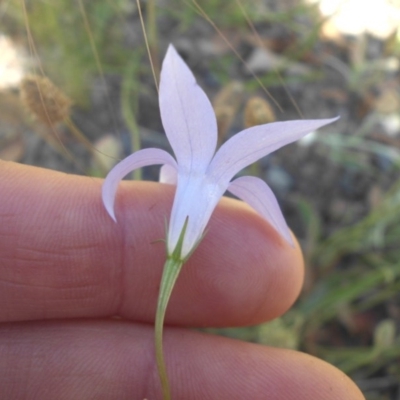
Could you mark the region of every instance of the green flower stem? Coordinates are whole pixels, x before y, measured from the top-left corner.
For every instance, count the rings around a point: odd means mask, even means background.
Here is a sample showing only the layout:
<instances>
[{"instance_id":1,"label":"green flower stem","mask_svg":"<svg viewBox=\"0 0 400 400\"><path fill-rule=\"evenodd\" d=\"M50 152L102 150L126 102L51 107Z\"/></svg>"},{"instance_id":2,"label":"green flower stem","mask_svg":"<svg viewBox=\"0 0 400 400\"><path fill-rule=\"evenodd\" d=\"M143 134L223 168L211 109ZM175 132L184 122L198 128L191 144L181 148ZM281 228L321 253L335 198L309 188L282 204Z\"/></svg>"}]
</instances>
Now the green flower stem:
<instances>
[{"instance_id":1,"label":"green flower stem","mask_svg":"<svg viewBox=\"0 0 400 400\"><path fill-rule=\"evenodd\" d=\"M163 352L163 345L162 341L163 337L163 331L164 319L168 303L174 286L184 262L182 260L169 256L165 264L162 277L156 313L155 326L155 340L156 360L162 388L163 398L165 400L171 400L170 389Z\"/></svg>"}]
</instances>

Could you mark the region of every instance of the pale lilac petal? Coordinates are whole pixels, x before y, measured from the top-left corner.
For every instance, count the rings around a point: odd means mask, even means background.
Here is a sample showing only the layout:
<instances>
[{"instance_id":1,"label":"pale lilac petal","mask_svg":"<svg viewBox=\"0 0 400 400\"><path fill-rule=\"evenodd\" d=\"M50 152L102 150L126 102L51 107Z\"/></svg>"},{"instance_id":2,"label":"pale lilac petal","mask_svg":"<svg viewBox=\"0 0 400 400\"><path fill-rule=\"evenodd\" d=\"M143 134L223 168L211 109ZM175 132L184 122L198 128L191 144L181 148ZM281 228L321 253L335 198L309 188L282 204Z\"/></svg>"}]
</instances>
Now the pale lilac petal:
<instances>
[{"instance_id":1,"label":"pale lilac petal","mask_svg":"<svg viewBox=\"0 0 400 400\"><path fill-rule=\"evenodd\" d=\"M177 173L178 173L176 168L168 164L166 164L162 166L160 170L159 181L161 183L176 185L177 181Z\"/></svg>"},{"instance_id":2,"label":"pale lilac petal","mask_svg":"<svg viewBox=\"0 0 400 400\"><path fill-rule=\"evenodd\" d=\"M197 244L201 238L214 209L226 189L209 180L207 176L194 174L190 175L181 175L180 173L170 219L167 243L168 253L171 254L175 248L186 220L187 220L187 226L182 248L182 258L185 258Z\"/></svg>"},{"instance_id":3,"label":"pale lilac petal","mask_svg":"<svg viewBox=\"0 0 400 400\"><path fill-rule=\"evenodd\" d=\"M149 165L166 164L170 165L176 169L177 165L175 160L170 154L163 150L154 148L150 148L137 151L120 162L111 170L105 179L102 188L102 197L105 208L114 221L117 221L114 212L114 205L115 197L118 185L123 178L129 173L134 170Z\"/></svg>"},{"instance_id":4,"label":"pale lilac petal","mask_svg":"<svg viewBox=\"0 0 400 400\"><path fill-rule=\"evenodd\" d=\"M216 181L225 183L230 181L234 175L244 168L272 152L286 145L299 139L309 133L323 126L332 123L339 118L332 119L308 120L300 120L281 122L277 122L253 127L245 130L235 135L224 144L219 149L211 163L208 172Z\"/></svg>"},{"instance_id":5,"label":"pale lilac petal","mask_svg":"<svg viewBox=\"0 0 400 400\"><path fill-rule=\"evenodd\" d=\"M259 178L250 176L245 176L232 181L228 187L228 191L244 201L248 204L263 217L268 221L273 228L293 246L294 246L293 240L276 198L272 191L266 183Z\"/></svg>"},{"instance_id":6,"label":"pale lilac petal","mask_svg":"<svg viewBox=\"0 0 400 400\"><path fill-rule=\"evenodd\" d=\"M159 96L160 109L162 121L166 134L174 152L180 168L187 170L196 169L204 172L215 152L217 141L217 124L212 105L206 95L196 82L195 77L176 51L174 47L170 44L162 66Z\"/></svg>"}]
</instances>

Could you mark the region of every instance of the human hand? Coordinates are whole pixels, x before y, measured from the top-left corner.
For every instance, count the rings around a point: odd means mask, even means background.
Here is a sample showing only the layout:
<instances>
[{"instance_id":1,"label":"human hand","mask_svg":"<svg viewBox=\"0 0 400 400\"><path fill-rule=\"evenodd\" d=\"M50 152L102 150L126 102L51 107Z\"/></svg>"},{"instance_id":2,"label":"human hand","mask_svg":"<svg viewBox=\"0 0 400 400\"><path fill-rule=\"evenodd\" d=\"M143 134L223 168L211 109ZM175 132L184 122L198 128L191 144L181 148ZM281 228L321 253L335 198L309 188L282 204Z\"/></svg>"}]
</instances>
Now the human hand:
<instances>
[{"instance_id":1,"label":"human hand","mask_svg":"<svg viewBox=\"0 0 400 400\"><path fill-rule=\"evenodd\" d=\"M56 400L103 399L158 400L161 392L154 353L153 324L161 274L165 256L164 245L156 240L164 237L164 220L170 213L174 187L148 182L123 183L119 190L116 208L119 223L115 225L103 208L100 195L101 180L68 175L0 161L0 186L2 195L0 214L0 399ZM184 327L236 326L260 323L277 317L289 308L299 293L303 277L301 250L290 248L259 216L243 203L230 199L223 199L215 211L204 240L183 269L169 303L164 334L164 351L174 400L202 399L337 400L362 400L362 394L344 374L326 363L304 354L288 350L278 349L192 332Z\"/></svg>"}]
</instances>

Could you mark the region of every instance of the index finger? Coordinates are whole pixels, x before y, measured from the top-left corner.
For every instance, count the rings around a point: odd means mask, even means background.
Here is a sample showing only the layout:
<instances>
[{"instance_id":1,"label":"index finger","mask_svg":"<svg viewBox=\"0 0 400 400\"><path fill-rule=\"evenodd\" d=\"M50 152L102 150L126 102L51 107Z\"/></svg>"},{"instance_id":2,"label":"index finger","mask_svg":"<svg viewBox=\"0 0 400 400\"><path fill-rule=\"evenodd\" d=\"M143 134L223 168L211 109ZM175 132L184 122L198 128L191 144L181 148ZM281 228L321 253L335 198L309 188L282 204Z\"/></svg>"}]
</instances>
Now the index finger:
<instances>
[{"instance_id":1,"label":"index finger","mask_svg":"<svg viewBox=\"0 0 400 400\"><path fill-rule=\"evenodd\" d=\"M116 202L118 225L111 220L102 206L100 192L102 180L76 176L0 161L0 185L2 192L0 211L0 321L12 321L67 318L119 316L144 322L153 322L162 268L165 260L165 246L156 240L164 238L164 222L170 212L174 191L172 186L146 182L128 182L121 184ZM301 250L292 248L279 238L273 229L253 211L242 203L231 199L223 199L213 215L205 238L183 270L172 295L165 323L198 326L227 326L253 324L278 316L292 304L299 292L303 276Z\"/></svg>"}]
</instances>

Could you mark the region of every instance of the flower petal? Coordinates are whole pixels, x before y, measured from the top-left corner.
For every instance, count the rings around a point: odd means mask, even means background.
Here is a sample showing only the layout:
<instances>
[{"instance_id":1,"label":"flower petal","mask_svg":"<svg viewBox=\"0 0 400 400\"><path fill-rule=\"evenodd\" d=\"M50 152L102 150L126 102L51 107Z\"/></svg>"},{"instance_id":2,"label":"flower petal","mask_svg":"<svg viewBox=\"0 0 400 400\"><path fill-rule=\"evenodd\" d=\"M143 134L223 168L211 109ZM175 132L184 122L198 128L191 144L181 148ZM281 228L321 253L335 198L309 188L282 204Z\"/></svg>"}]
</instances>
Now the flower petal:
<instances>
[{"instance_id":1,"label":"flower petal","mask_svg":"<svg viewBox=\"0 0 400 400\"><path fill-rule=\"evenodd\" d=\"M273 228L293 246L294 246L293 240L276 198L269 186L264 181L259 178L249 176L245 176L232 181L228 187L228 191L246 202L271 224Z\"/></svg>"},{"instance_id":2,"label":"flower petal","mask_svg":"<svg viewBox=\"0 0 400 400\"><path fill-rule=\"evenodd\" d=\"M177 169L169 164L166 164L162 166L160 170L159 181L161 183L176 185L177 183Z\"/></svg>"},{"instance_id":3,"label":"flower petal","mask_svg":"<svg viewBox=\"0 0 400 400\"><path fill-rule=\"evenodd\" d=\"M281 122L277 122L253 127L245 130L235 135L223 145L219 149L211 163L208 171L214 178L218 182L222 180L225 183L230 181L235 174L244 168L270 153L286 145L299 139L309 133L321 127L337 120L339 117L331 119L309 120L300 120Z\"/></svg>"},{"instance_id":4,"label":"flower petal","mask_svg":"<svg viewBox=\"0 0 400 400\"><path fill-rule=\"evenodd\" d=\"M168 253L173 254L185 223L188 223L183 241L181 258L185 259L197 245L202 236L215 207L222 196L226 189L210 181L206 175L190 174L192 175L179 174L179 177L170 219L167 242Z\"/></svg>"},{"instance_id":5,"label":"flower petal","mask_svg":"<svg viewBox=\"0 0 400 400\"><path fill-rule=\"evenodd\" d=\"M217 124L212 105L206 95L196 82L195 77L176 51L174 47L170 45L164 59L161 74L159 98L161 117L166 134L174 152L180 168L189 169L195 168L204 172L215 152L217 141Z\"/></svg>"},{"instance_id":6,"label":"flower petal","mask_svg":"<svg viewBox=\"0 0 400 400\"><path fill-rule=\"evenodd\" d=\"M154 148L150 148L137 151L120 162L111 170L105 179L102 188L102 197L104 205L109 214L114 221L117 221L114 212L114 202L117 189L119 182L130 172L141 167L150 165L165 164L171 165L172 167L177 168L176 162L172 156L164 150Z\"/></svg>"}]
</instances>

